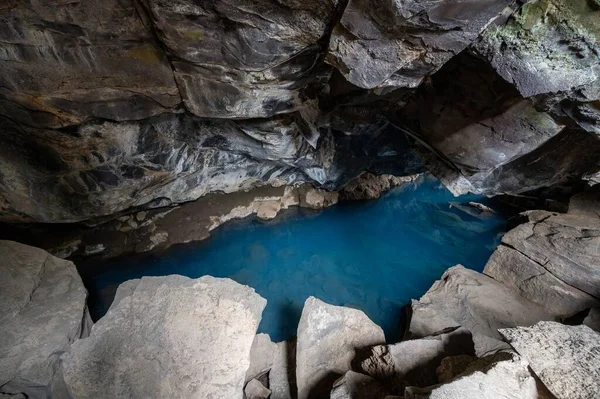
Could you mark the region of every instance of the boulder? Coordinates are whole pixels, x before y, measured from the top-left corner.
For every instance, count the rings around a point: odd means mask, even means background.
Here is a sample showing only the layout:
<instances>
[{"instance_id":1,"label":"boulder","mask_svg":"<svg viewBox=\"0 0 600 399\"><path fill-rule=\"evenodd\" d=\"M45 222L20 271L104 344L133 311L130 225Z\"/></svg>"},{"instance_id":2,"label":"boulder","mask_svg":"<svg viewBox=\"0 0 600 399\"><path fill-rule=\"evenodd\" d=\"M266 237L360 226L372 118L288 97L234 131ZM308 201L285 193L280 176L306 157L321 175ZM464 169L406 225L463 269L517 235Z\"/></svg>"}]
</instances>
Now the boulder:
<instances>
[{"instance_id":1,"label":"boulder","mask_svg":"<svg viewBox=\"0 0 600 399\"><path fill-rule=\"evenodd\" d=\"M299 323L297 338L296 377L298 389L298 399L305 399L319 397L328 393L337 379L352 368L352 363L361 357L361 351L369 347L385 343L385 337L382 329L371 321L363 312L356 309L330 305L314 297L309 297L305 303Z\"/></svg>"},{"instance_id":2,"label":"boulder","mask_svg":"<svg viewBox=\"0 0 600 399\"><path fill-rule=\"evenodd\" d=\"M545 267L518 251L506 245L500 245L491 256L487 263L483 273L516 290L519 294L545 308L548 312L557 317L566 318L593 306L600 306L600 300L564 282L548 271ZM513 240L509 236L508 240Z\"/></svg>"},{"instance_id":3,"label":"boulder","mask_svg":"<svg viewBox=\"0 0 600 399\"><path fill-rule=\"evenodd\" d=\"M244 393L245 399L266 399L270 397L271 391L267 388L259 381L256 379L251 379L246 385L244 389Z\"/></svg>"},{"instance_id":4,"label":"boulder","mask_svg":"<svg viewBox=\"0 0 600 399\"><path fill-rule=\"evenodd\" d=\"M449 383L443 385L426 388L407 388L405 392L405 399L446 399L450 398L471 399L495 399L499 398L518 399L538 399L538 393L535 380L528 370L526 361L516 357L493 363L472 371L467 375L460 377Z\"/></svg>"},{"instance_id":5,"label":"boulder","mask_svg":"<svg viewBox=\"0 0 600 399\"><path fill-rule=\"evenodd\" d=\"M400 381L405 384L424 387L438 383L436 370L444 357L462 355L475 355L474 346L472 337L470 332L463 328L452 327L421 339L408 340L392 345L388 345L384 348L378 347L371 348L371 355L361 363L361 371L386 383L394 391L400 386Z\"/></svg>"},{"instance_id":6,"label":"boulder","mask_svg":"<svg viewBox=\"0 0 600 399\"><path fill-rule=\"evenodd\" d=\"M55 257L40 249L9 241L0 241L0 253L2 257L0 264L0 323L2 331L0 335L0 394L22 394L29 398L41 398L64 397L63 382L59 372L60 355L67 350L74 341L87 336L92 323L86 305L87 292L73 263Z\"/></svg>"},{"instance_id":7,"label":"boulder","mask_svg":"<svg viewBox=\"0 0 600 399\"><path fill-rule=\"evenodd\" d=\"M455 356L450 356L442 359L436 371L437 376L440 383L446 383L450 381L465 371L469 365L477 359L473 356L467 355L457 355Z\"/></svg>"},{"instance_id":8,"label":"boulder","mask_svg":"<svg viewBox=\"0 0 600 399\"><path fill-rule=\"evenodd\" d=\"M110 397L115 398L145 397L152 398L175 397L198 398L241 398L252 344L266 301L250 288L230 280L206 276L196 279L175 275L163 277L146 277L128 282L118 290L115 300L108 312L95 326L87 339L81 340L63 355L64 378L71 397L84 398Z\"/></svg>"},{"instance_id":9,"label":"boulder","mask_svg":"<svg viewBox=\"0 0 600 399\"><path fill-rule=\"evenodd\" d=\"M268 334L260 333L255 336L250 352L250 365L246 373L246 381L256 378L268 372L273 366L275 356L277 349L277 344L272 342Z\"/></svg>"},{"instance_id":10,"label":"boulder","mask_svg":"<svg viewBox=\"0 0 600 399\"><path fill-rule=\"evenodd\" d=\"M518 327L499 330L502 335L511 345L529 364L531 368L551 393L559 399L573 399L596 398L600 392L600 335L585 325L577 326L568 326L554 322L540 322L531 327Z\"/></svg>"},{"instance_id":11,"label":"boulder","mask_svg":"<svg viewBox=\"0 0 600 399\"><path fill-rule=\"evenodd\" d=\"M269 373L269 384L271 391L271 399L291 399L296 398L296 393L297 389L295 372L296 362L296 339L276 343L276 349L272 367Z\"/></svg>"},{"instance_id":12,"label":"boulder","mask_svg":"<svg viewBox=\"0 0 600 399\"><path fill-rule=\"evenodd\" d=\"M304 208L314 209L317 210L326 208L333 205L337 203L339 195L337 192L323 190L308 186L303 186L299 188L299 205Z\"/></svg>"},{"instance_id":13,"label":"boulder","mask_svg":"<svg viewBox=\"0 0 600 399\"><path fill-rule=\"evenodd\" d=\"M384 387L376 380L366 375L352 371L348 371L345 375L335 382L330 395L330 399L384 399L387 397L388 393Z\"/></svg>"},{"instance_id":14,"label":"boulder","mask_svg":"<svg viewBox=\"0 0 600 399\"><path fill-rule=\"evenodd\" d=\"M584 319L583 324L600 333L600 308L592 308Z\"/></svg>"},{"instance_id":15,"label":"boulder","mask_svg":"<svg viewBox=\"0 0 600 399\"><path fill-rule=\"evenodd\" d=\"M412 182L417 178L417 175L411 176L395 176L387 174L379 175L374 175L368 172L365 172L342 188L339 192L339 200L364 200L377 199L384 193L395 187Z\"/></svg>"},{"instance_id":16,"label":"boulder","mask_svg":"<svg viewBox=\"0 0 600 399\"><path fill-rule=\"evenodd\" d=\"M497 331L498 328L512 327L520 325L530 325L542 320L553 320L553 316L547 312L543 308L521 296L513 290L489 277L465 268L460 264L447 270L439 280L435 282L425 295L418 301L411 301L412 314L409 327L409 332L412 337L425 337L449 327L463 326L472 333L476 354L480 356L502 349L509 348Z\"/></svg>"}]
</instances>

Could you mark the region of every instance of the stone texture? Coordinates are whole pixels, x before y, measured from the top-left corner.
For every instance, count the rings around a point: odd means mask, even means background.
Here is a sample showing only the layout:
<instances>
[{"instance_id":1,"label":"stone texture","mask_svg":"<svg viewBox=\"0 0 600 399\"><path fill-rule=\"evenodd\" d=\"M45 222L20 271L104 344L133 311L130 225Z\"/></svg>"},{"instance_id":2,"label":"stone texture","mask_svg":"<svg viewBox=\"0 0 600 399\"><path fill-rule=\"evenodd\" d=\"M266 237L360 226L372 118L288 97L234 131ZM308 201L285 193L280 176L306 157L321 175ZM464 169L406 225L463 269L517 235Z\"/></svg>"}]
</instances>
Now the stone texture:
<instances>
[{"instance_id":1,"label":"stone texture","mask_svg":"<svg viewBox=\"0 0 600 399\"><path fill-rule=\"evenodd\" d=\"M491 0L475 4L471 2L459 3L450 1L432 2L407 1L403 2L379 2L375 7L371 2L364 0L350 0L338 24L334 27L330 41L326 61L338 69L347 80L354 85L365 89L406 87L411 88L417 87L425 77L433 73L454 55L459 53L475 40L481 31L499 16L505 7L512 5L511 1Z\"/></svg>"},{"instance_id":2,"label":"stone texture","mask_svg":"<svg viewBox=\"0 0 600 399\"><path fill-rule=\"evenodd\" d=\"M295 370L296 364L296 340L294 339L287 341L278 342L275 354L272 368L269 374L269 384L271 391L271 399L291 399L296 398L297 387L296 382Z\"/></svg>"},{"instance_id":3,"label":"stone texture","mask_svg":"<svg viewBox=\"0 0 600 399\"><path fill-rule=\"evenodd\" d=\"M270 396L271 392L268 388L265 387L262 383L255 379L251 379L246 385L244 389L244 393L245 399L266 399Z\"/></svg>"},{"instance_id":4,"label":"stone texture","mask_svg":"<svg viewBox=\"0 0 600 399\"><path fill-rule=\"evenodd\" d=\"M520 327L500 330L500 332L522 357L529 362L531 368L549 390L559 399L566 398L573 399L598 397L600 390L600 335L586 326L567 326L554 322L541 322L532 327Z\"/></svg>"},{"instance_id":5,"label":"stone texture","mask_svg":"<svg viewBox=\"0 0 600 399\"><path fill-rule=\"evenodd\" d=\"M126 283L117 293L115 300L108 312L94 327L89 338L79 341L63 357L64 377L70 395L77 398L174 397L201 398L224 397L241 397L253 339L266 301L250 288L226 279L220 279L207 276L197 279L180 276L146 277Z\"/></svg>"},{"instance_id":6,"label":"stone texture","mask_svg":"<svg viewBox=\"0 0 600 399\"><path fill-rule=\"evenodd\" d=\"M368 172L361 175L343 187L339 192L339 196L340 200L364 200L377 199L384 193L395 187L415 181L418 176L396 176L384 174L385 175L374 175Z\"/></svg>"},{"instance_id":7,"label":"stone texture","mask_svg":"<svg viewBox=\"0 0 600 399\"><path fill-rule=\"evenodd\" d=\"M437 376L440 383L446 383L452 380L457 376L464 372L470 364L474 362L477 359L473 356L467 355L457 355L443 358L440 363L436 371Z\"/></svg>"},{"instance_id":8,"label":"stone texture","mask_svg":"<svg viewBox=\"0 0 600 399\"><path fill-rule=\"evenodd\" d=\"M360 370L366 374L385 382L393 391L397 391L402 384L424 387L438 383L436 370L441 363L442 359L448 356L465 355L475 355L474 346L471 333L463 328L450 328L420 339L408 340L392 345L372 348L369 357L361 362Z\"/></svg>"},{"instance_id":9,"label":"stone texture","mask_svg":"<svg viewBox=\"0 0 600 399\"><path fill-rule=\"evenodd\" d=\"M313 209L322 209L328 207L337 203L339 194L336 192L332 192L318 189L311 187L302 187L299 192L299 203L301 207Z\"/></svg>"},{"instance_id":10,"label":"stone texture","mask_svg":"<svg viewBox=\"0 0 600 399\"><path fill-rule=\"evenodd\" d=\"M589 312L585 319L584 318L583 324L600 333L600 308L592 308Z\"/></svg>"},{"instance_id":11,"label":"stone texture","mask_svg":"<svg viewBox=\"0 0 600 399\"><path fill-rule=\"evenodd\" d=\"M564 318L570 317L583 310L591 307L600 305L600 300L582 291L567 284L556 277L544 267L532 260L522 253L505 245L501 245L497 248L488 261L483 272L487 275L515 289L519 294L545 308L548 312L557 317Z\"/></svg>"},{"instance_id":12,"label":"stone texture","mask_svg":"<svg viewBox=\"0 0 600 399\"><path fill-rule=\"evenodd\" d=\"M483 368L473 371L469 374L444 385L424 389L414 388L406 388L405 399L423 399L427 398L436 399L494 399L498 398L523 399L538 399L538 393L535 380L528 370L526 361L516 358L496 362Z\"/></svg>"},{"instance_id":13,"label":"stone texture","mask_svg":"<svg viewBox=\"0 0 600 399\"><path fill-rule=\"evenodd\" d=\"M64 397L63 383L59 370L59 359L61 354L68 349L75 340L87 336L92 323L88 313L86 303L87 293L73 263L59 259L40 249L8 241L0 241L0 252L2 259L0 266L0 323L2 332L0 336L0 392L8 394L22 394L29 398L41 398Z\"/></svg>"},{"instance_id":14,"label":"stone texture","mask_svg":"<svg viewBox=\"0 0 600 399\"><path fill-rule=\"evenodd\" d=\"M376 380L366 375L352 371L348 371L345 375L335 382L330 395L330 399L385 399L388 393L382 385Z\"/></svg>"},{"instance_id":15,"label":"stone texture","mask_svg":"<svg viewBox=\"0 0 600 399\"><path fill-rule=\"evenodd\" d=\"M361 311L354 309L330 305L313 297L309 297L305 303L299 324L297 337L296 376L298 391L298 399L305 399L327 394L331 389L334 382L352 368L351 364L359 356L361 351L371 346L385 343L385 338L382 329L376 325Z\"/></svg>"},{"instance_id":16,"label":"stone texture","mask_svg":"<svg viewBox=\"0 0 600 399\"><path fill-rule=\"evenodd\" d=\"M269 371L273 366L274 359L277 348L277 344L272 342L268 334L260 333L255 336L250 352L250 365L246 372L246 376L245 380L248 381L258 377Z\"/></svg>"},{"instance_id":17,"label":"stone texture","mask_svg":"<svg viewBox=\"0 0 600 399\"><path fill-rule=\"evenodd\" d=\"M409 327L410 334L414 337L423 337L450 327L462 326L472 333L477 357L501 349L509 348L496 329L524 325L530 325L542 320L553 320L553 316L546 312L543 308L521 296L510 288L484 275L457 265L447 270L440 280L436 281L424 296L418 301L413 300L411 304L412 314Z\"/></svg>"}]
</instances>

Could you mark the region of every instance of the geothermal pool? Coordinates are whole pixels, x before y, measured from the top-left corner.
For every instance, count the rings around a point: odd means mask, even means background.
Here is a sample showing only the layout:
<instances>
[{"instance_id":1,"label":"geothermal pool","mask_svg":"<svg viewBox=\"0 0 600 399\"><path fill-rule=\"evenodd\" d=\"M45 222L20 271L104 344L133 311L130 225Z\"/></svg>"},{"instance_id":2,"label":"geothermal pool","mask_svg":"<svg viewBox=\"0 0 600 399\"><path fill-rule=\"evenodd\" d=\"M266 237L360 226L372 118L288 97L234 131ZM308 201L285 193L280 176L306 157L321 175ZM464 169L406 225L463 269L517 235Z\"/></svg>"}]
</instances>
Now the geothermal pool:
<instances>
[{"instance_id":1,"label":"geothermal pool","mask_svg":"<svg viewBox=\"0 0 600 399\"><path fill-rule=\"evenodd\" d=\"M253 287L268 301L258 330L269 334L274 342L294 337L304 301L311 295L333 304L354 307L362 310L384 329L389 343L398 340L402 336L403 308L410 299L422 296L447 268L458 263L480 272L505 231L506 217L500 214L484 214L475 216L449 203L475 201L494 207L498 205L488 198L471 195L455 198L437 181L431 177L393 190L376 201L344 203L317 213L301 210L291 210L268 223L252 220L233 222L214 231L212 237L200 243L176 246L159 254L139 255L111 261L95 267L79 267L90 294L90 310L95 320L103 315L111 304L118 285L127 280L144 276L179 274L195 278L205 275L230 278Z\"/></svg>"}]
</instances>

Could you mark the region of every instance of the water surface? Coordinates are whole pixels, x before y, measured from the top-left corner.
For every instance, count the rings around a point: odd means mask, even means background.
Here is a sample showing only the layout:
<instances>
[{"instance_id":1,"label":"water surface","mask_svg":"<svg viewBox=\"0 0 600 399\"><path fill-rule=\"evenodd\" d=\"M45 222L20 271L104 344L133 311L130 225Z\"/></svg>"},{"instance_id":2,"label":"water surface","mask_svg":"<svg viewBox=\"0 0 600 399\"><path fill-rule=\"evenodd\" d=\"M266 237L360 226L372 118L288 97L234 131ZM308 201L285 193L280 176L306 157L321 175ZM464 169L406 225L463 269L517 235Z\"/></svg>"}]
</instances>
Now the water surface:
<instances>
[{"instance_id":1,"label":"water surface","mask_svg":"<svg viewBox=\"0 0 600 399\"><path fill-rule=\"evenodd\" d=\"M288 211L276 220L266 223L254 219L231 223L214 231L211 238L200 243L176 246L160 254L140 255L111 261L98 267L80 267L84 281L90 292L90 309L94 318L102 316L110 306L117 286L128 279L173 274L180 274L195 278L205 275L230 278L253 287L268 301L259 330L270 334L274 342L294 336L304 301L309 296L315 296L329 303L359 308L384 329L388 342L398 340L402 333L403 307L412 298L418 299L447 268L458 263L480 272L505 231L505 218L501 215L473 216L448 203L476 201L493 206L497 205L485 198L471 195L455 198L434 178L426 178L417 183L395 189L376 201L345 203L317 213L300 210Z\"/></svg>"}]
</instances>

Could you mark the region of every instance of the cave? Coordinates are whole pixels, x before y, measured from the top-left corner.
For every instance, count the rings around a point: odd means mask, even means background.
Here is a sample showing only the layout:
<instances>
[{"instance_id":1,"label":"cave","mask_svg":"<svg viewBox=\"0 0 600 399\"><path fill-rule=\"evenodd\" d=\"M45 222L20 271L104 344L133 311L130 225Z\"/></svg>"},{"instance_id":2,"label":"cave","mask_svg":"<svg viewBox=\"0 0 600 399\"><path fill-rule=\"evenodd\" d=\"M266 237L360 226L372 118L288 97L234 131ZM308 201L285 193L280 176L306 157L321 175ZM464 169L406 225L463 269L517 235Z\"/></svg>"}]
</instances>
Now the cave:
<instances>
[{"instance_id":1,"label":"cave","mask_svg":"<svg viewBox=\"0 0 600 399\"><path fill-rule=\"evenodd\" d=\"M341 0L337 1L215 0L79 0L59 1L7 0L0 7L0 255L0 398L406 399L429 398L599 398L600 386L600 10L597 0Z\"/></svg>"}]
</instances>

